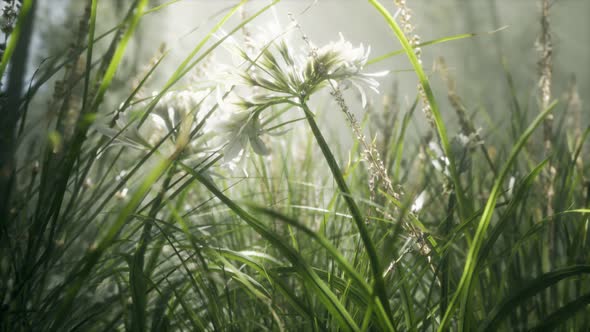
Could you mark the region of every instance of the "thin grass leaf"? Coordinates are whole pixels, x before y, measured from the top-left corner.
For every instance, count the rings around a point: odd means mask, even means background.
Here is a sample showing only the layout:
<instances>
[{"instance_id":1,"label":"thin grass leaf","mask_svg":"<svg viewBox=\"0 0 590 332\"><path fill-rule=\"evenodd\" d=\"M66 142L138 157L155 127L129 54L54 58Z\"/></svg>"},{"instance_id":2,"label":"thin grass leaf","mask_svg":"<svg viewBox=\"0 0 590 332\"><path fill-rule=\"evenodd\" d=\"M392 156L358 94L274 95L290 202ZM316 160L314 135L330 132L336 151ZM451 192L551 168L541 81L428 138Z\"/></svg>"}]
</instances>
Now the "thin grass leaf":
<instances>
[{"instance_id":1,"label":"thin grass leaf","mask_svg":"<svg viewBox=\"0 0 590 332\"><path fill-rule=\"evenodd\" d=\"M563 306L559 309L548 316L541 322L529 331L534 332L552 331L565 322L581 312L587 311L587 308L590 303L590 292L584 295L579 297L575 300L570 302Z\"/></svg>"},{"instance_id":2,"label":"thin grass leaf","mask_svg":"<svg viewBox=\"0 0 590 332\"><path fill-rule=\"evenodd\" d=\"M327 162L334 178L350 211L360 235L363 244L369 257L375 290L376 296L378 296L387 316L392 318L392 313L390 306L386 288L382 275L383 271L380 264L373 241L368 231L365 220L352 196L347 184L333 155L330 148L316 123L313 114L307 105L306 100L301 99L301 106L308 121L308 123Z\"/></svg>"},{"instance_id":3,"label":"thin grass leaf","mask_svg":"<svg viewBox=\"0 0 590 332\"><path fill-rule=\"evenodd\" d=\"M446 129L440 112L428 79L410 43L402 30L388 11L376 0L369 0L370 3L379 11L386 21L403 47L404 50L410 61L428 99L442 148L449 161L451 179L452 179L459 209L459 218L462 222L465 216L469 214L467 208L467 203L461 185L457 166L454 155L451 151Z\"/></svg>"},{"instance_id":4,"label":"thin grass leaf","mask_svg":"<svg viewBox=\"0 0 590 332\"><path fill-rule=\"evenodd\" d=\"M482 325L481 331L496 331L499 325L511 311L515 310L520 304L528 300L564 279L586 274L590 274L590 265L576 265L562 268L542 275L523 284L524 286L511 292L509 296L503 300L491 312L488 320ZM587 300L586 295L583 299Z\"/></svg>"},{"instance_id":5,"label":"thin grass leaf","mask_svg":"<svg viewBox=\"0 0 590 332\"><path fill-rule=\"evenodd\" d=\"M89 93L89 88L92 63L92 57L93 51L95 30L96 24L96 16L98 0L92 0L91 4L88 35L88 40L86 60L86 69L84 75L84 87L82 101L82 110L84 110L86 106Z\"/></svg>"},{"instance_id":6,"label":"thin grass leaf","mask_svg":"<svg viewBox=\"0 0 590 332\"><path fill-rule=\"evenodd\" d=\"M170 166L171 161L167 159L162 161L150 172L127 204L119 214L116 220L106 233L95 249L87 253L84 259L78 263L79 267L74 269L72 274L68 278L71 282L68 288L67 293L60 306L56 311L56 317L51 327L50 331L59 331L66 319L74 302L75 298L94 267L107 249L111 246L117 235L124 226L130 216L139 205L151 187Z\"/></svg>"},{"instance_id":7,"label":"thin grass leaf","mask_svg":"<svg viewBox=\"0 0 590 332\"><path fill-rule=\"evenodd\" d=\"M129 281L132 300L131 311L131 331L139 332L147 330L147 316L146 309L148 300L147 295L147 280L148 276L145 275L141 266L136 261L135 256L125 255L129 269Z\"/></svg>"},{"instance_id":8,"label":"thin grass leaf","mask_svg":"<svg viewBox=\"0 0 590 332\"><path fill-rule=\"evenodd\" d=\"M25 19L29 13L33 5L34 0L23 0L21 8L14 29L11 34L10 39L3 54L0 64L0 77L3 77L4 73L9 62L16 48L21 32L23 24Z\"/></svg>"},{"instance_id":9,"label":"thin grass leaf","mask_svg":"<svg viewBox=\"0 0 590 332\"><path fill-rule=\"evenodd\" d=\"M468 33L449 36L444 37L427 41L422 43L417 44L412 48L420 48L426 46L442 43L474 37L486 34L489 35L496 33L508 28L508 25L494 30L482 33ZM404 49L401 50L393 51L369 60L366 65L369 65L377 63L387 59L391 57L405 53Z\"/></svg>"},{"instance_id":10,"label":"thin grass leaf","mask_svg":"<svg viewBox=\"0 0 590 332\"><path fill-rule=\"evenodd\" d=\"M518 141L514 146L507 160L495 181L484 209L475 235L465 262L463 273L456 290L450 302L447 310L439 326L439 331L445 330L450 321L452 313L453 313L459 299L461 302L461 312L459 319L463 322L466 317L467 304L471 290L471 286L474 276L474 272L478 263L479 254L494 211L497 199L501 193L501 187L508 173L518 154L532 133L548 114L552 111L556 104L554 101L547 109L540 113L527 129L521 136Z\"/></svg>"},{"instance_id":11,"label":"thin grass leaf","mask_svg":"<svg viewBox=\"0 0 590 332\"><path fill-rule=\"evenodd\" d=\"M142 17L144 9L147 6L148 0L139 0L134 14L129 23L129 27L124 34L115 51L112 59L108 66L104 76L99 86L93 102L93 109L96 109L103 99L107 89L111 84L118 67L124 55L127 44L133 35L141 17Z\"/></svg>"},{"instance_id":12,"label":"thin grass leaf","mask_svg":"<svg viewBox=\"0 0 590 332\"><path fill-rule=\"evenodd\" d=\"M503 215L499 221L490 232L489 238L487 240L482 246L481 253L478 260L482 262L486 260L488 255L492 252L492 248L504 230L506 232L507 223L511 221L511 217L518 204L523 203L525 195L530 189L534 182L534 181L548 163L549 159L547 158L536 167L523 179L521 184L516 191Z\"/></svg>"},{"instance_id":13,"label":"thin grass leaf","mask_svg":"<svg viewBox=\"0 0 590 332\"><path fill-rule=\"evenodd\" d=\"M281 220L287 223L291 226L303 232L318 242L321 246L325 248L329 254L338 264L355 282L355 286L359 288L359 291L365 299L372 299L373 295L370 286L364 281L362 277L335 247L320 233L315 232L296 220L280 213L263 207L251 206L253 210L263 213L276 219ZM383 307L379 307L376 313L379 317L382 328L392 330L393 328L387 316L387 312L382 311Z\"/></svg>"},{"instance_id":14,"label":"thin grass leaf","mask_svg":"<svg viewBox=\"0 0 590 332\"><path fill-rule=\"evenodd\" d=\"M221 192L210 180L181 163L180 165L185 171L190 173L213 194L227 206L237 215L254 229L258 233L266 239L284 255L293 265L310 286L316 291L318 296L328 311L330 311L341 327L346 330L358 331L359 329L357 325L335 295L311 268L306 261L294 249L283 242L283 240L261 222L243 209L228 197Z\"/></svg>"}]
</instances>

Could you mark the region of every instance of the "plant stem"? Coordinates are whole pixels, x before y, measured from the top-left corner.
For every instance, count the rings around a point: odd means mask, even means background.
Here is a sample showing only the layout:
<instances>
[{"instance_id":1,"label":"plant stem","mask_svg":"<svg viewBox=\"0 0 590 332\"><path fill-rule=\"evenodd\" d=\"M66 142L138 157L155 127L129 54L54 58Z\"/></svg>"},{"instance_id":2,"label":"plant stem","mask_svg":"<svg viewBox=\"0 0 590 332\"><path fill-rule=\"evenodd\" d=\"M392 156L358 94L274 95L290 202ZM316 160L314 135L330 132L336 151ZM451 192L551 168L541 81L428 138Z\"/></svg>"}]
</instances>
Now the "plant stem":
<instances>
[{"instance_id":1,"label":"plant stem","mask_svg":"<svg viewBox=\"0 0 590 332\"><path fill-rule=\"evenodd\" d=\"M385 310L390 319L392 316L384 281L382 276L382 272L376 250L368 231L365 220L352 195L342 175L342 173L332 153L314 118L313 114L307 105L305 98L300 98L300 106L303 110L307 119L308 123L319 146L327 162L340 191L342 192L344 199L349 209L353 219L359 231L360 236L369 257L371 267L375 284L375 291Z\"/></svg>"}]
</instances>

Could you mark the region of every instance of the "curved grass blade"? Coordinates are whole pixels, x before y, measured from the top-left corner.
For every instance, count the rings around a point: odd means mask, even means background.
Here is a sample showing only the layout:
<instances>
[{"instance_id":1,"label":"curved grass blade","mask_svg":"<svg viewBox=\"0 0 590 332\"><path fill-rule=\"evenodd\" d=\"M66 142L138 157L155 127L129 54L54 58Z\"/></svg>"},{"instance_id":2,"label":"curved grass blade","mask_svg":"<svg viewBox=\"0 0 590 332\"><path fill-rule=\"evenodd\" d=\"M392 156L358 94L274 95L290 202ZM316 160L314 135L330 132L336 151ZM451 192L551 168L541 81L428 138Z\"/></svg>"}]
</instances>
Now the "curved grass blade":
<instances>
[{"instance_id":1,"label":"curved grass blade","mask_svg":"<svg viewBox=\"0 0 590 332\"><path fill-rule=\"evenodd\" d=\"M307 105L304 99L302 99L300 105L303 110L308 121L308 123L325 158L336 182L348 207L359 232L362 242L365 247L370 262L373 278L375 291L388 317L393 317L389 302L380 264L375 247L368 230L361 212L352 196L344 177L333 155L314 118L313 114Z\"/></svg>"},{"instance_id":2,"label":"curved grass blade","mask_svg":"<svg viewBox=\"0 0 590 332\"><path fill-rule=\"evenodd\" d=\"M160 162L148 175L127 204L122 210L113 224L108 230L106 234L93 251L88 252L68 278L71 282L65 297L61 302L61 306L56 311L56 317L50 331L59 331L67 317L73 304L74 300L93 268L97 263L102 255L111 245L120 231L124 226L131 215L139 205L152 186L168 168L171 162L168 158Z\"/></svg>"},{"instance_id":3,"label":"curved grass blade","mask_svg":"<svg viewBox=\"0 0 590 332\"><path fill-rule=\"evenodd\" d=\"M471 286L478 261L479 254L494 211L497 199L501 193L501 187L512 165L515 161L518 154L530 136L537 127L552 110L555 106L557 102L553 102L547 109L540 113L527 129L521 136L513 148L507 161L496 179L487 201L465 262L464 270L456 291L439 326L439 331L445 330L447 325L450 321L451 316L457 306L457 302L460 297L461 305L461 311L460 320L465 319L465 310L467 310L467 304L471 290Z\"/></svg>"},{"instance_id":4,"label":"curved grass blade","mask_svg":"<svg viewBox=\"0 0 590 332\"><path fill-rule=\"evenodd\" d=\"M562 280L568 278L584 274L590 274L590 265L577 265L564 268L544 274L533 280L525 283L525 286L515 291L510 292L510 295L504 300L493 310L489 316L491 317L483 326L481 330L484 331L496 331L502 320L523 302L557 283Z\"/></svg>"},{"instance_id":5,"label":"curved grass blade","mask_svg":"<svg viewBox=\"0 0 590 332\"><path fill-rule=\"evenodd\" d=\"M0 77L2 77L11 58L16 48L22 29L22 25L26 17L29 13L32 7L34 0L25 0L23 2L16 22L17 22L15 27L11 34L10 39L3 54L2 59L0 63Z\"/></svg>"},{"instance_id":6,"label":"curved grass blade","mask_svg":"<svg viewBox=\"0 0 590 332\"><path fill-rule=\"evenodd\" d=\"M559 309L547 317L540 323L529 331L534 332L552 331L556 329L560 324L566 321L580 312L587 309L587 307L590 303L590 292L570 302Z\"/></svg>"},{"instance_id":7,"label":"curved grass blade","mask_svg":"<svg viewBox=\"0 0 590 332\"><path fill-rule=\"evenodd\" d=\"M186 165L179 163L180 166L187 172L191 174L213 194L258 233L266 239L277 249L284 255L304 279L315 291L320 300L330 312L344 330L358 331L359 328L348 312L340 302L336 296L314 271L300 254L287 244L275 233L260 221L243 209L220 190L207 178Z\"/></svg>"},{"instance_id":8,"label":"curved grass blade","mask_svg":"<svg viewBox=\"0 0 590 332\"><path fill-rule=\"evenodd\" d=\"M466 200L462 189L461 188L458 170L454 155L451 151L446 129L440 112L428 79L412 47L404 33L390 13L376 0L368 0L384 18L394 33L401 44L412 65L422 87L429 103L442 148L446 157L448 158L450 167L450 173L456 195L460 222L463 221L465 216L469 214L467 210Z\"/></svg>"},{"instance_id":9,"label":"curved grass blade","mask_svg":"<svg viewBox=\"0 0 590 332\"><path fill-rule=\"evenodd\" d=\"M265 214L276 219L283 221L295 228L303 232L318 242L321 246L325 248L332 258L335 259L339 266L353 279L363 292L363 296L369 299L373 298L371 289L359 273L355 270L338 250L338 249L331 244L329 240L319 233L315 232L296 220L280 213L276 211L261 207L251 206L254 210ZM387 318L387 314L383 311L383 307L378 306L377 314L384 329L393 330L390 320Z\"/></svg>"},{"instance_id":10,"label":"curved grass blade","mask_svg":"<svg viewBox=\"0 0 590 332\"><path fill-rule=\"evenodd\" d=\"M590 209L570 209L572 210L568 210L557 213L555 215L567 214L572 213L578 213L585 214L590 213Z\"/></svg>"},{"instance_id":11,"label":"curved grass blade","mask_svg":"<svg viewBox=\"0 0 590 332\"><path fill-rule=\"evenodd\" d=\"M467 33L450 36L440 38L431 40L415 45L413 48L418 48L426 46L458 40L467 38L474 37L485 34L493 34L497 32L501 31L507 28L507 26L505 26L495 30L482 33ZM367 66L368 65L374 64L387 59L391 57L405 53L405 49L402 49L385 54L372 59L367 62Z\"/></svg>"}]
</instances>

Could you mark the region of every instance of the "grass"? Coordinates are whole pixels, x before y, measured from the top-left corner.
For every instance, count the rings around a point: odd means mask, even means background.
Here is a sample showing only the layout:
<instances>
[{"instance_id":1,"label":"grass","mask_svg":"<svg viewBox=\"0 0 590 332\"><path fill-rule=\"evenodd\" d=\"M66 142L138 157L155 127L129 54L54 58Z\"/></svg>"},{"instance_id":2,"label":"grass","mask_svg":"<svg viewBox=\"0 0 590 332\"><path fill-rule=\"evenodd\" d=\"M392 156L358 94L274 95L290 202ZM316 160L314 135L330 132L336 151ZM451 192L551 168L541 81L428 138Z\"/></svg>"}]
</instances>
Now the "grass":
<instances>
[{"instance_id":1,"label":"grass","mask_svg":"<svg viewBox=\"0 0 590 332\"><path fill-rule=\"evenodd\" d=\"M508 108L506 134L470 132L480 121L478 116L461 117L471 111L452 90L447 92L460 120L457 124L440 111L444 94L431 86L435 75L428 75L421 60L421 51L436 53L438 44L476 36L470 32L419 43L404 28L410 21L395 16L377 0L365 4L384 20L376 23L392 30L391 46L403 50L364 60L368 65L397 56L407 58L423 92L409 97L413 104L401 107L395 90L386 105L371 104L358 122L339 98L343 92L340 83L357 75L326 69L345 60L312 46L302 27L293 18L292 43L310 51L300 76L284 68L298 68L293 46L281 44L281 34L254 51L243 48L242 78L221 86L209 76L210 60L234 40L247 36L265 13L282 8L278 1L266 2L249 16L237 17L248 1L241 1L211 19L217 21L209 31L196 30L201 38L170 74L160 66L170 53L164 49L122 94L117 80L130 43L146 18L180 1L151 6L147 0L130 2L121 22L97 37L100 1L89 1L75 42L60 58L43 67L26 91L15 93L14 80L8 80L2 103L2 129L2 141L11 146L2 152L0 260L0 331L169 331L330 330L359 331L586 330L590 328L590 218L590 191L586 142L590 131L567 119L587 110L575 102L573 88L564 100L555 100L538 111L520 96L536 88L517 86L508 67L504 66ZM24 80L22 45L31 41L24 17L35 11L35 6L25 0L2 58L1 73ZM222 133L210 129L224 112L240 113L221 100L240 93L248 83L267 93L248 98L247 115L236 123L224 122ZM339 144L329 124L336 114L350 122L353 146ZM412 130L417 107L432 111L433 128ZM56 80L58 88L44 109L31 101ZM245 151L228 165L231 144ZM200 85L189 98L181 94L196 80ZM158 93L146 97L145 90L156 86ZM423 139L417 142L410 134L415 130ZM186 106L184 115L170 113ZM159 87L154 77L166 77ZM227 145L214 145L221 137ZM384 177L394 185L387 188Z\"/></svg>"}]
</instances>

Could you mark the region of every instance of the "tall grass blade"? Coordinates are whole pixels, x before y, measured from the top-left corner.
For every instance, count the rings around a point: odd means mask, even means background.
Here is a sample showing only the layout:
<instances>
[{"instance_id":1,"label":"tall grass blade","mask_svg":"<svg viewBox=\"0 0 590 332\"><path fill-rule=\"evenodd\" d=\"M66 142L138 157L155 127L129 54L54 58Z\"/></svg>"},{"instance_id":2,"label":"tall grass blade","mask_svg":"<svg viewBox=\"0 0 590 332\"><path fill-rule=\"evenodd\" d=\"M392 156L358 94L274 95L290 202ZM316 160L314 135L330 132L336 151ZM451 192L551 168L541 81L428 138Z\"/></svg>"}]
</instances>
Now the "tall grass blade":
<instances>
[{"instance_id":1,"label":"tall grass blade","mask_svg":"<svg viewBox=\"0 0 590 332\"><path fill-rule=\"evenodd\" d=\"M511 153L495 181L484 209L475 235L467 256L462 276L460 280L454 295L451 300L442 320L439 327L439 331L445 330L457 305L457 301L461 301L461 314L459 317L462 325L466 317L466 312L470 293L472 288L471 284L473 280L481 248L492 217L497 199L501 193L501 187L508 173L518 154L535 129L540 125L545 117L552 111L556 104L554 101L548 108L539 114L519 139L512 149Z\"/></svg>"},{"instance_id":2,"label":"tall grass blade","mask_svg":"<svg viewBox=\"0 0 590 332\"><path fill-rule=\"evenodd\" d=\"M585 274L590 274L590 265L580 265L562 268L542 275L532 280L525 283L524 286L514 291L495 308L489 315L489 320L484 323L481 329L483 331L496 331L500 323L514 310L522 303L530 299L548 288L565 279ZM587 302L587 295L579 298Z\"/></svg>"},{"instance_id":3,"label":"tall grass blade","mask_svg":"<svg viewBox=\"0 0 590 332\"><path fill-rule=\"evenodd\" d=\"M280 238L260 221L243 209L215 186L209 179L183 164L180 164L185 171L190 173L213 194L258 233L266 239L287 258L316 293L328 311L330 311L341 327L346 330L358 331L360 329L350 315L340 302L336 296L329 288L319 277L302 257L293 248L289 246Z\"/></svg>"},{"instance_id":4,"label":"tall grass blade","mask_svg":"<svg viewBox=\"0 0 590 332\"><path fill-rule=\"evenodd\" d=\"M3 77L4 73L9 62L15 50L20 37L23 26L25 19L28 15L33 6L34 0L24 0L21 7L14 30L12 31L10 40L9 40L5 50L4 51L0 64L0 77Z\"/></svg>"},{"instance_id":5,"label":"tall grass blade","mask_svg":"<svg viewBox=\"0 0 590 332\"><path fill-rule=\"evenodd\" d=\"M452 153L445 126L435 98L428 79L410 43L402 30L388 11L376 0L368 0L384 18L401 44L407 56L410 61L429 102L441 145L445 155L449 161L450 173L457 199L460 221L463 221L466 215L468 215L467 204L461 185L455 157Z\"/></svg>"},{"instance_id":6,"label":"tall grass blade","mask_svg":"<svg viewBox=\"0 0 590 332\"><path fill-rule=\"evenodd\" d=\"M333 155L330 148L316 123L313 114L307 105L305 100L301 100L301 106L306 116L308 123L325 158L328 164L332 174L337 184L350 211L368 255L375 286L375 295L379 297L381 303L388 317L392 317L388 296L382 274L383 273L375 247L366 225L365 220L352 196L347 184Z\"/></svg>"}]
</instances>

